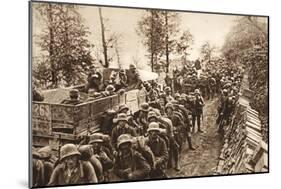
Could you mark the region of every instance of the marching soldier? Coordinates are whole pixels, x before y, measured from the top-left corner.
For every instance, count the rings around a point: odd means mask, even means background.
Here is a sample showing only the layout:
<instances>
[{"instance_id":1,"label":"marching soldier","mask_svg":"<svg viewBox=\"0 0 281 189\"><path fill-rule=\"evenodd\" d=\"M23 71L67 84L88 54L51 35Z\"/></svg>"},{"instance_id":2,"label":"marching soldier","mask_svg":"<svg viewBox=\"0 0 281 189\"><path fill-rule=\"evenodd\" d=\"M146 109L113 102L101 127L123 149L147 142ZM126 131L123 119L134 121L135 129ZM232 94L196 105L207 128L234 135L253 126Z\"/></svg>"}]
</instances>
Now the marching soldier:
<instances>
[{"instance_id":1,"label":"marching soldier","mask_svg":"<svg viewBox=\"0 0 281 189\"><path fill-rule=\"evenodd\" d=\"M118 137L117 144L117 152L115 156L114 172L117 177L119 177L119 180L127 181L130 180L142 180L148 178L151 168L150 166L144 157L138 152L132 149L132 139L131 135L127 134L123 134Z\"/></svg>"},{"instance_id":2,"label":"marching soldier","mask_svg":"<svg viewBox=\"0 0 281 189\"><path fill-rule=\"evenodd\" d=\"M42 160L44 167L44 183L42 183L42 186L46 186L47 185L49 181L54 168L55 159L54 161L52 158L52 148L51 150L50 146L46 146L39 149L38 152L40 155L40 159Z\"/></svg>"},{"instance_id":3,"label":"marching soldier","mask_svg":"<svg viewBox=\"0 0 281 189\"><path fill-rule=\"evenodd\" d=\"M109 181L109 170L113 168L113 160L114 158L112 152L111 146L109 146L110 144L110 140L108 135L104 135L101 133L94 133L94 134L90 136L90 140L89 144L92 145L94 156L101 162L103 170L103 181ZM106 139L105 139L106 137L108 141L106 143ZM108 143L107 145L105 144Z\"/></svg>"},{"instance_id":4,"label":"marching soldier","mask_svg":"<svg viewBox=\"0 0 281 189\"><path fill-rule=\"evenodd\" d=\"M168 156L168 152L167 147L165 142L159 135L161 131L161 130L158 123L154 122L153 122L149 124L148 131L149 139L147 143L148 147L149 146L153 153L155 157L154 167L153 168L150 174L150 178L166 178L165 170L167 165Z\"/></svg>"},{"instance_id":5,"label":"marching soldier","mask_svg":"<svg viewBox=\"0 0 281 189\"><path fill-rule=\"evenodd\" d=\"M93 167L89 161L81 161L79 160L81 155L77 148L74 144L66 144L60 148L60 164L57 165L52 174L51 177L50 181L48 185L50 186L61 185L79 184L90 183L96 183L98 182L95 171Z\"/></svg>"},{"instance_id":6,"label":"marching soldier","mask_svg":"<svg viewBox=\"0 0 281 189\"><path fill-rule=\"evenodd\" d=\"M193 92L195 93L195 97L193 103L192 118L192 122L193 132L195 132L195 124L197 121L198 132L203 133L203 131L201 129L201 116L203 112L204 101L200 94L200 93L199 89L197 89Z\"/></svg>"},{"instance_id":7,"label":"marching soldier","mask_svg":"<svg viewBox=\"0 0 281 189\"><path fill-rule=\"evenodd\" d=\"M130 134L132 136L137 136L136 131L133 127L128 124L128 118L126 114L125 113L121 113L117 115L117 119L115 119L117 126L113 128L111 136L113 146L116 148L117 142L118 137L123 134Z\"/></svg>"}]
</instances>

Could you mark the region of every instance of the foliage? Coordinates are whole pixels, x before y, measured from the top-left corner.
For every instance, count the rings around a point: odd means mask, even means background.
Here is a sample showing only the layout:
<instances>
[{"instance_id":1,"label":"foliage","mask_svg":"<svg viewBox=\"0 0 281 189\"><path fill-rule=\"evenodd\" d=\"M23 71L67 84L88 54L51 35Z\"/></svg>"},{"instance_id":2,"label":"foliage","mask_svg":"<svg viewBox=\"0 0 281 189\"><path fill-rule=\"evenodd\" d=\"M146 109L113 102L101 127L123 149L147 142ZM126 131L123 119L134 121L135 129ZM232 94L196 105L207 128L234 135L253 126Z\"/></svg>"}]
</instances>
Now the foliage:
<instances>
[{"instance_id":1,"label":"foliage","mask_svg":"<svg viewBox=\"0 0 281 189\"><path fill-rule=\"evenodd\" d=\"M87 37L90 33L87 27L83 24L83 20L77 10L79 8L74 5L50 4L52 3L44 4L39 3L34 6L39 13L40 17L44 24L44 28L41 34L36 37L38 45L40 46L42 51L46 53L48 57L46 62L40 62L40 64L50 64L46 67L51 74L48 75L53 87L58 87L59 84L63 84L67 86L78 84L83 80L83 75L80 74L89 68L89 66L93 63L93 59L90 53L92 46L87 39ZM47 81L46 78L40 78L42 74L42 69L39 69L34 72L38 72L37 76L40 81L42 79Z\"/></svg>"}]
</instances>

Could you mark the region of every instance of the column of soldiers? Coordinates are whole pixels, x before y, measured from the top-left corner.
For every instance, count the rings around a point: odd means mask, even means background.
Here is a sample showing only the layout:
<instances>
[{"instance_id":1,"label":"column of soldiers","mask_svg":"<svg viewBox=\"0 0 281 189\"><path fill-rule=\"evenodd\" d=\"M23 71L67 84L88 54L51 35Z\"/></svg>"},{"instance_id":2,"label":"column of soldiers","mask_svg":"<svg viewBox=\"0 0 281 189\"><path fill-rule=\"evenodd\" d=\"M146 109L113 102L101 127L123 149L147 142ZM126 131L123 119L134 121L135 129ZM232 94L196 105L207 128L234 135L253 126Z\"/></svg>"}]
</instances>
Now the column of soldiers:
<instances>
[{"instance_id":1,"label":"column of soldiers","mask_svg":"<svg viewBox=\"0 0 281 189\"><path fill-rule=\"evenodd\" d=\"M243 72L237 68L223 67L216 69L217 64L205 69L199 77L195 69L190 69L186 68L176 76L182 76L183 82L178 84L182 86L173 91L169 85L163 88L155 82L143 82L142 84L147 93L147 98L145 103L140 104L139 110L133 114L126 104L121 104L117 110L109 110L101 116L99 133L94 133L81 139L78 144L65 144L60 148L58 158L53 154L50 147L45 147L41 149L33 149L33 182L34 186L47 186L89 183L95 183L115 181L123 181L153 179L158 178L167 178L167 170L172 168L178 171L181 170L180 159L181 153L185 147L186 142L189 150L197 150L192 141L194 133L203 134L203 109L205 104L204 99L213 99L218 95L219 101L217 123L219 127L218 132L223 131L223 126L229 123L239 96L240 83L242 78ZM78 98L79 92L73 89L70 93L70 104L75 104L79 103ZM223 65L223 62L219 62L218 65ZM88 86L88 92L92 89Z\"/></svg>"}]
</instances>

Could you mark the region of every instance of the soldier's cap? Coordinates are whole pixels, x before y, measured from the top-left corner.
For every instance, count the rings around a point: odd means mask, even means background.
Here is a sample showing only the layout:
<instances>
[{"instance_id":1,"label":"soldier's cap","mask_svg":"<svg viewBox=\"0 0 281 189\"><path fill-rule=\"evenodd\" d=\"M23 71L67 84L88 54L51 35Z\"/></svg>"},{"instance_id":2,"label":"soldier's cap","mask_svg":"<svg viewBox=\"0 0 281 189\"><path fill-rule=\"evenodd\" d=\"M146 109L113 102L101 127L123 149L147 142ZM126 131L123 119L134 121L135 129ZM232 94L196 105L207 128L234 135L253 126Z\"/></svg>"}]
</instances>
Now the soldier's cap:
<instances>
[{"instance_id":1,"label":"soldier's cap","mask_svg":"<svg viewBox=\"0 0 281 189\"><path fill-rule=\"evenodd\" d=\"M149 119L154 117L155 118L157 119L158 118L155 111L153 109L150 111L149 112L147 116L148 121Z\"/></svg>"},{"instance_id":2,"label":"soldier's cap","mask_svg":"<svg viewBox=\"0 0 281 189\"><path fill-rule=\"evenodd\" d=\"M72 96L78 96L79 92L77 89L72 89L69 91L69 95Z\"/></svg>"},{"instance_id":3,"label":"soldier's cap","mask_svg":"<svg viewBox=\"0 0 281 189\"><path fill-rule=\"evenodd\" d=\"M65 145L61 147L60 152L60 161L62 161L67 157L73 156L78 155L76 156L81 156L81 154L78 150L76 146L73 144L65 144Z\"/></svg>"},{"instance_id":4,"label":"soldier's cap","mask_svg":"<svg viewBox=\"0 0 281 189\"><path fill-rule=\"evenodd\" d=\"M161 117L161 113L159 109L155 108L153 110L155 113L157 117L157 118Z\"/></svg>"},{"instance_id":5,"label":"soldier's cap","mask_svg":"<svg viewBox=\"0 0 281 189\"><path fill-rule=\"evenodd\" d=\"M41 148L38 150L39 155L40 153L41 158L50 158L52 154L52 150L50 146L46 146Z\"/></svg>"},{"instance_id":6,"label":"soldier's cap","mask_svg":"<svg viewBox=\"0 0 281 189\"><path fill-rule=\"evenodd\" d=\"M121 147L119 146L126 143L132 144L132 136L129 134L123 134L119 136L117 140L117 148Z\"/></svg>"},{"instance_id":7,"label":"soldier's cap","mask_svg":"<svg viewBox=\"0 0 281 189\"><path fill-rule=\"evenodd\" d=\"M149 111L149 107L150 107L148 103L144 103L140 104L140 111L148 112Z\"/></svg>"},{"instance_id":8,"label":"soldier's cap","mask_svg":"<svg viewBox=\"0 0 281 189\"><path fill-rule=\"evenodd\" d=\"M147 131L149 132L152 131L156 131L161 132L161 130L159 126L159 123L155 122L151 122L148 127Z\"/></svg>"},{"instance_id":9,"label":"soldier's cap","mask_svg":"<svg viewBox=\"0 0 281 189\"><path fill-rule=\"evenodd\" d=\"M119 113L117 116L117 118L113 120L114 122L118 123L120 121L124 121L128 122L128 118L126 114L124 113Z\"/></svg>"},{"instance_id":10,"label":"soldier's cap","mask_svg":"<svg viewBox=\"0 0 281 189\"><path fill-rule=\"evenodd\" d=\"M109 92L114 92L115 91L115 87L112 85L108 85L105 90Z\"/></svg>"},{"instance_id":11,"label":"soldier's cap","mask_svg":"<svg viewBox=\"0 0 281 189\"><path fill-rule=\"evenodd\" d=\"M90 138L89 144L97 143L101 143L104 142L104 135L101 133L95 133L91 135Z\"/></svg>"},{"instance_id":12,"label":"soldier's cap","mask_svg":"<svg viewBox=\"0 0 281 189\"><path fill-rule=\"evenodd\" d=\"M121 104L118 109L118 112L120 112L124 110L129 111L129 107L125 104Z\"/></svg>"}]
</instances>

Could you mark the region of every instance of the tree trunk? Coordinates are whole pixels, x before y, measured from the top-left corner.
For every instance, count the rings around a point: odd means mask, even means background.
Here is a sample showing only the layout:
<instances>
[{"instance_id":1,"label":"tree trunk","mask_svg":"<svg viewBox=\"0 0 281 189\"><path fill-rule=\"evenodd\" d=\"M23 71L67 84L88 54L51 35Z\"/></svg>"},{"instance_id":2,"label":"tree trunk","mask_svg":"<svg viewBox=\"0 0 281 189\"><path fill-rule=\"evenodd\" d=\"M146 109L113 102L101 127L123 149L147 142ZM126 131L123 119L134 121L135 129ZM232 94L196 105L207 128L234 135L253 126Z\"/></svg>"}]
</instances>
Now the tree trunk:
<instances>
[{"instance_id":1,"label":"tree trunk","mask_svg":"<svg viewBox=\"0 0 281 189\"><path fill-rule=\"evenodd\" d=\"M150 39L150 44L151 48L150 46L151 52L151 70L153 73L154 69L154 43L153 45L154 41L154 35L153 37L154 28L154 18L153 11L151 11L151 22L150 35L151 41Z\"/></svg>"},{"instance_id":2,"label":"tree trunk","mask_svg":"<svg viewBox=\"0 0 281 189\"><path fill-rule=\"evenodd\" d=\"M165 23L166 35L165 39L166 47L165 46L166 50L165 48L166 52L166 73L169 73L169 37L168 22L168 13L169 12L165 11Z\"/></svg>"},{"instance_id":3,"label":"tree trunk","mask_svg":"<svg viewBox=\"0 0 281 189\"><path fill-rule=\"evenodd\" d=\"M57 73L57 69L55 64L54 55L54 38L53 23L52 6L53 5L49 4L48 14L49 26L50 43L49 44L49 53L51 69L51 78L52 86L56 88L57 88L58 84Z\"/></svg>"},{"instance_id":4,"label":"tree trunk","mask_svg":"<svg viewBox=\"0 0 281 189\"><path fill-rule=\"evenodd\" d=\"M105 39L105 30L103 21L101 8L99 8L99 14L101 26L102 42L103 46L104 62L104 67L107 68L109 67L108 59L107 54L107 47Z\"/></svg>"}]
</instances>

